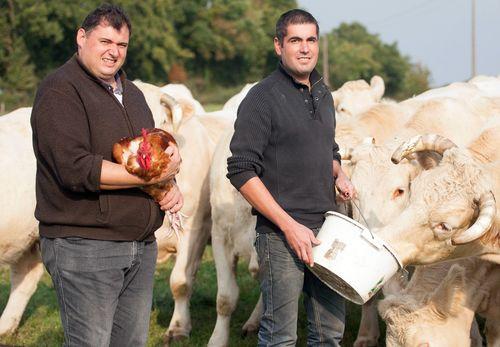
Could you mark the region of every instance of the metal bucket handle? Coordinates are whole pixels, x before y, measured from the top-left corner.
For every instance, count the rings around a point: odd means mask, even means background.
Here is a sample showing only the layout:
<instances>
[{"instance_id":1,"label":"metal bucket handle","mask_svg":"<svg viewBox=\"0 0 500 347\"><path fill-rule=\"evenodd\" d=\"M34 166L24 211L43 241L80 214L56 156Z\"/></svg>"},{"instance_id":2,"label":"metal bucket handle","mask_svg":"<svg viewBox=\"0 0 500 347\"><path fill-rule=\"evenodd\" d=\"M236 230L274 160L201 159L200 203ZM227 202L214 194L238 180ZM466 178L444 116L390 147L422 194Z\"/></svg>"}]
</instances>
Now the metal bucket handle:
<instances>
[{"instance_id":1,"label":"metal bucket handle","mask_svg":"<svg viewBox=\"0 0 500 347\"><path fill-rule=\"evenodd\" d=\"M398 271L402 273L401 275L407 278L408 278L408 272L404 267L401 261L394 250L385 242L384 243L383 247L394 257L399 267ZM366 229L370 234L373 240L375 240L375 236L374 235L371 231L369 226L365 218L360 209L354 201L355 200L351 199L352 204L355 206L366 225L367 227Z\"/></svg>"}]
</instances>

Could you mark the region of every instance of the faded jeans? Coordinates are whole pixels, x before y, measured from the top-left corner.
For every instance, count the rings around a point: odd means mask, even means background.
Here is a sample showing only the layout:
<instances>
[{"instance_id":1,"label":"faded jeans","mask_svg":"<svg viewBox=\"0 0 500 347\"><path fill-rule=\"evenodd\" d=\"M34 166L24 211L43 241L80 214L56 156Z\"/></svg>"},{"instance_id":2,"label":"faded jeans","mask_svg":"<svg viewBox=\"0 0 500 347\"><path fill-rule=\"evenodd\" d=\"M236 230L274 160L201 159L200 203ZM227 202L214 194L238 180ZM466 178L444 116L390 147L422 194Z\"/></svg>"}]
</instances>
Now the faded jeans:
<instances>
[{"instance_id":1,"label":"faded jeans","mask_svg":"<svg viewBox=\"0 0 500 347\"><path fill-rule=\"evenodd\" d=\"M152 301L153 282L157 253L157 242L127 242L92 240L74 237L49 239L41 237L41 249L43 262L51 276L58 300L65 341L63 346L120 346L145 346L147 341Z\"/></svg>"},{"instance_id":2,"label":"faded jeans","mask_svg":"<svg viewBox=\"0 0 500 347\"><path fill-rule=\"evenodd\" d=\"M295 346L297 339L297 329L298 307L300 295L304 291L304 302L308 323L307 327L308 331L307 346L339 346L343 335L345 324L345 302L343 298L316 278L290 248L283 234L271 233L258 233L255 243L259 261L259 277L264 306L264 313L261 320L258 336L258 346ZM317 234L318 230L316 228L313 233Z\"/></svg>"}]
</instances>

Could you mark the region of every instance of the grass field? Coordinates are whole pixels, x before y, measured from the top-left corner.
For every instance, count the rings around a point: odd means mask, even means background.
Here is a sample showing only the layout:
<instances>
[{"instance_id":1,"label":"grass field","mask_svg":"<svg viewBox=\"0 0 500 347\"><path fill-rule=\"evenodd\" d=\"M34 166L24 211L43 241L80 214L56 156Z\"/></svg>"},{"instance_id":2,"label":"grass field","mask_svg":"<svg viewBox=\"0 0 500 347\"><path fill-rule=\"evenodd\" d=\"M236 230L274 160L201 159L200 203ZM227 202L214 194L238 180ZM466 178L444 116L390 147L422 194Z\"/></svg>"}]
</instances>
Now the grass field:
<instances>
[{"instance_id":1,"label":"grass field","mask_svg":"<svg viewBox=\"0 0 500 347\"><path fill-rule=\"evenodd\" d=\"M45 274L35 294L31 299L25 312L19 328L14 335L0 338L0 345L15 346L31 346L35 347L44 346L62 346L63 337L55 294L52 288L52 284L49 276ZM216 321L216 277L214 264L211 251L211 247L207 247L195 283L194 293L191 301L192 331L189 339L170 344L174 347L195 346L206 346ZM174 304L168 284L168 279L173 265L170 261L164 264L159 264L156 271L154 293L153 311L151 316L150 333L148 346L162 346L162 336L168 326ZM253 309L259 295L257 283L248 273L246 263L242 262L238 265L238 283L240 287L240 299L231 321L230 346L244 347L256 345L256 336L250 336L242 337L240 332L241 328ZM348 304L348 319L343 346L352 346L358 328L360 311L359 307L353 304ZM9 271L4 267L0 272L0 308L5 307L9 291ZM302 308L299 323L299 339L298 346L305 346L305 314Z\"/></svg>"}]
</instances>

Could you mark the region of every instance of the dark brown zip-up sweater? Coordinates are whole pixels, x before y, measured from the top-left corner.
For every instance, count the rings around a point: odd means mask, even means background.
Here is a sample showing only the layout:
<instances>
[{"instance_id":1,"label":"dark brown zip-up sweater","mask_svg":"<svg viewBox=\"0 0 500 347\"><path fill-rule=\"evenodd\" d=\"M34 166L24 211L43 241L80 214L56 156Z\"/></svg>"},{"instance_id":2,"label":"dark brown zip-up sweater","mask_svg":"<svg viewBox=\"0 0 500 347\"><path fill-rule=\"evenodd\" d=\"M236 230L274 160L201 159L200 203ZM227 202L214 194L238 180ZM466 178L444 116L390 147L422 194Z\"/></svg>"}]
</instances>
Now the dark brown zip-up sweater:
<instances>
[{"instance_id":1,"label":"dark brown zip-up sweater","mask_svg":"<svg viewBox=\"0 0 500 347\"><path fill-rule=\"evenodd\" d=\"M120 70L120 75L123 88L123 107L105 83L93 76L79 62L75 54L68 62L44 79L38 89L31 116L34 152L37 159L36 190L37 203L35 214L40 223L40 235L51 238L75 236L92 239L129 241L136 240L153 240L155 230L161 226L164 214L159 207L148 195L137 188L116 190L99 190L102 159L112 161L112 147L114 143L124 137L140 135L141 129L155 127L152 115L141 91L125 78L125 74Z\"/></svg>"}]
</instances>

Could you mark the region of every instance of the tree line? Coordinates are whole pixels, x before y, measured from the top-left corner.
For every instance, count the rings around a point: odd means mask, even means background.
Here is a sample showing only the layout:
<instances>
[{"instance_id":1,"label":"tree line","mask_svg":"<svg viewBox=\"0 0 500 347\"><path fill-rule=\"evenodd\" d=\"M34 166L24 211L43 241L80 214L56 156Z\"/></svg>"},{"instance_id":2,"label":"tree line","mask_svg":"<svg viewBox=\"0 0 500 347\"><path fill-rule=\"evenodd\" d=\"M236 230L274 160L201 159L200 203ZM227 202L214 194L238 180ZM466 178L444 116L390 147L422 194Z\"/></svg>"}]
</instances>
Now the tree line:
<instances>
[{"instance_id":1,"label":"tree line","mask_svg":"<svg viewBox=\"0 0 500 347\"><path fill-rule=\"evenodd\" d=\"M261 79L276 67L277 62L272 43L275 23L280 14L289 9L297 7L295 0L128 0L112 1L123 7L132 20L132 33L125 69L130 79L138 79L159 85L171 82L181 82L201 93L217 86L230 88ZM95 0L77 2L70 0L50 1L28 0L0 0L0 103L8 110L31 104L38 83L50 72L65 62L76 51L75 34L85 15L102 2ZM396 43L389 44L382 42L376 34L369 33L364 26L358 23L344 23L328 33L322 33L322 40L328 39L328 46L331 88L337 88L346 81L361 78L368 80L375 74L381 75L386 82L386 95L398 98L404 98L428 89L429 71L424 66L412 63L410 58L401 54Z\"/></svg>"}]
</instances>

